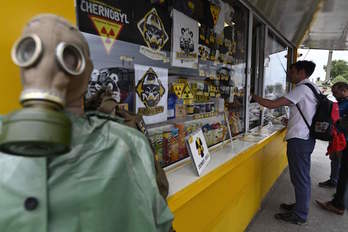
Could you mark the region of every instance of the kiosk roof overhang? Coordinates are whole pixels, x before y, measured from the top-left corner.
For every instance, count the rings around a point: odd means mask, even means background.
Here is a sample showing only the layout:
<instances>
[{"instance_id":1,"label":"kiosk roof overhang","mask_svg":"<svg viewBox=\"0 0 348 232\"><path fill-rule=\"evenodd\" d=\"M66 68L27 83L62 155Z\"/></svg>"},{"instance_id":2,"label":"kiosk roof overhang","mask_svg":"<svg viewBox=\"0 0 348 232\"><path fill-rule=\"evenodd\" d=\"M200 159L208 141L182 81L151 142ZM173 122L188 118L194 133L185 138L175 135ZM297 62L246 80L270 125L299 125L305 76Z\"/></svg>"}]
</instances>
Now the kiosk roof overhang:
<instances>
[{"instance_id":1,"label":"kiosk roof overhang","mask_svg":"<svg viewBox=\"0 0 348 232\"><path fill-rule=\"evenodd\" d=\"M348 26L348 0L248 0L249 4L252 6L286 38L298 47L302 45L309 48L318 49L339 50L348 49L348 40L347 36Z\"/></svg>"}]
</instances>

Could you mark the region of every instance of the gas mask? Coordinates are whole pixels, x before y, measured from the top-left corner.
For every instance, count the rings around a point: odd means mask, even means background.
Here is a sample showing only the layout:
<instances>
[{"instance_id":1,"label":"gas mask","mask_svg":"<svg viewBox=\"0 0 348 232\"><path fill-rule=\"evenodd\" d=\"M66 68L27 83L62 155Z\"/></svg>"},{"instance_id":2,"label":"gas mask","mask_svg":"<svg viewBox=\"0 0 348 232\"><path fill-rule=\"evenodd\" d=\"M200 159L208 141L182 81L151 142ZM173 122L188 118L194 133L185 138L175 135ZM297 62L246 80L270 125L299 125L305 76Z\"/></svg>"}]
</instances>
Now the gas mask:
<instances>
[{"instance_id":1,"label":"gas mask","mask_svg":"<svg viewBox=\"0 0 348 232\"><path fill-rule=\"evenodd\" d=\"M13 46L11 55L15 64L20 67L20 71L23 88L20 98L20 102L23 108L4 117L0 139L0 151L9 154L31 157L44 157L64 154L70 150L71 130L71 121L63 112L65 108L82 107L82 97L86 91L89 77L93 67L89 55L88 45L81 33L67 21L54 15L41 15L32 19L25 28L22 35Z\"/></svg>"}]
</instances>

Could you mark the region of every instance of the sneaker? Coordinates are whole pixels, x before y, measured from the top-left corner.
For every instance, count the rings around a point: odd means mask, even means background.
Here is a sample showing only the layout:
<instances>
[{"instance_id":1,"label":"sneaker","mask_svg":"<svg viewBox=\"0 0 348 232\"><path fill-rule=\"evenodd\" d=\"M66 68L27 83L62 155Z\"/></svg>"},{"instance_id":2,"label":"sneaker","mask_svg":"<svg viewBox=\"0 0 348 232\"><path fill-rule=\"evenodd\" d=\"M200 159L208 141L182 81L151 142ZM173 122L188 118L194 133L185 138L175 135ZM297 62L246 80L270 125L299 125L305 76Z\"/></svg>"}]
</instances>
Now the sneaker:
<instances>
[{"instance_id":1,"label":"sneaker","mask_svg":"<svg viewBox=\"0 0 348 232\"><path fill-rule=\"evenodd\" d=\"M329 201L327 202L322 202L318 200L316 200L316 203L323 209L334 213L340 215L344 215L344 211L346 210L337 208Z\"/></svg>"},{"instance_id":2,"label":"sneaker","mask_svg":"<svg viewBox=\"0 0 348 232\"><path fill-rule=\"evenodd\" d=\"M280 209L287 210L287 211L291 211L295 208L296 204L296 203L289 204L283 203L281 204L280 205Z\"/></svg>"},{"instance_id":3,"label":"sneaker","mask_svg":"<svg viewBox=\"0 0 348 232\"><path fill-rule=\"evenodd\" d=\"M302 219L294 213L292 212L289 212L285 213L279 213L274 215L277 220L281 220L287 222L298 225L302 225L302 224L306 223L306 220Z\"/></svg>"},{"instance_id":4,"label":"sneaker","mask_svg":"<svg viewBox=\"0 0 348 232\"><path fill-rule=\"evenodd\" d=\"M330 188L334 188L336 187L336 183L335 183L331 180L326 180L328 181L321 182L317 185L319 185L319 187Z\"/></svg>"}]
</instances>

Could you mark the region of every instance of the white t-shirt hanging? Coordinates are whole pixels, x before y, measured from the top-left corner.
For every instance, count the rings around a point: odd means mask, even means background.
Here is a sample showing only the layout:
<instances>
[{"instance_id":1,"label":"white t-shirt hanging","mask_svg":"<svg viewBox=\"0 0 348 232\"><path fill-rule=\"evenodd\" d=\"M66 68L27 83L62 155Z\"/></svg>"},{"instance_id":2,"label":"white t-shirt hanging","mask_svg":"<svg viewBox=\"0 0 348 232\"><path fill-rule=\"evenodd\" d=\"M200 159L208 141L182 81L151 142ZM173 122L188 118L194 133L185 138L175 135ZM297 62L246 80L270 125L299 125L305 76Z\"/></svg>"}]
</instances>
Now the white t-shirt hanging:
<instances>
[{"instance_id":1,"label":"white t-shirt hanging","mask_svg":"<svg viewBox=\"0 0 348 232\"><path fill-rule=\"evenodd\" d=\"M172 66L191 68L198 68L198 47L199 31L198 22L189 17L182 13L174 9L173 12L173 29L172 38Z\"/></svg>"}]
</instances>

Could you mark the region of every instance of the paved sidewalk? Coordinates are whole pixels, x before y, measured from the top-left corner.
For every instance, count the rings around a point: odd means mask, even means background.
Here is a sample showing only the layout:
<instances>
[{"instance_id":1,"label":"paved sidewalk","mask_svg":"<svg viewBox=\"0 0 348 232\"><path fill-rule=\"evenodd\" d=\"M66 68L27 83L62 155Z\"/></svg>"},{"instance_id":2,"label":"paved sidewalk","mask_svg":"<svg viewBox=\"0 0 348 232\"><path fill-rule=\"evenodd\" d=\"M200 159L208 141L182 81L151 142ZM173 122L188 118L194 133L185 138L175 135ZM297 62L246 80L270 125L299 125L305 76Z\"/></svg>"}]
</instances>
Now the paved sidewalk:
<instances>
[{"instance_id":1,"label":"paved sidewalk","mask_svg":"<svg viewBox=\"0 0 348 232\"><path fill-rule=\"evenodd\" d=\"M318 182L320 182L328 179L330 172L330 160L325 155L327 144L326 142L317 141L315 149L312 155L312 166L311 170L312 184L312 197L309 216L307 223L304 225L295 225L279 221L274 218L274 214L280 212L279 207L280 203L289 203L294 202L294 191L291 184L288 169L285 170L266 197L259 211L250 224L246 231L251 232L314 232L348 232L348 211L346 211L344 216L337 215L324 211L317 206L314 201L315 199L330 200L335 192L335 189L327 189L318 187Z\"/></svg>"}]
</instances>

